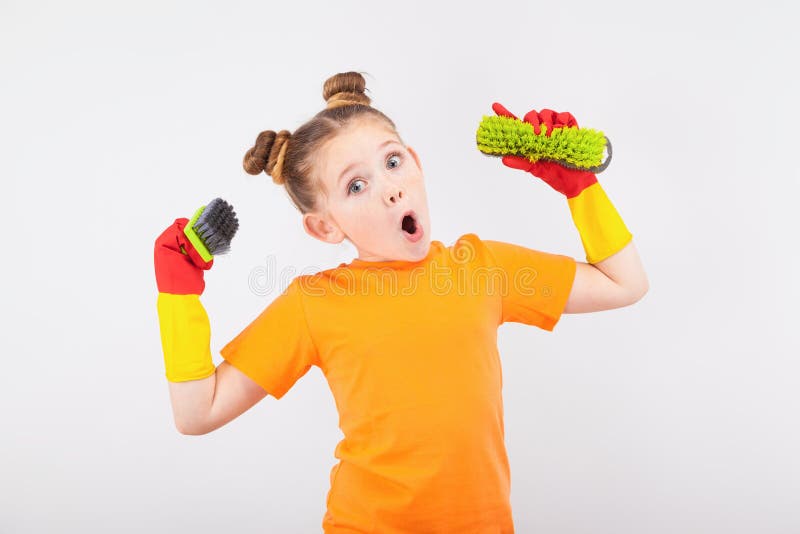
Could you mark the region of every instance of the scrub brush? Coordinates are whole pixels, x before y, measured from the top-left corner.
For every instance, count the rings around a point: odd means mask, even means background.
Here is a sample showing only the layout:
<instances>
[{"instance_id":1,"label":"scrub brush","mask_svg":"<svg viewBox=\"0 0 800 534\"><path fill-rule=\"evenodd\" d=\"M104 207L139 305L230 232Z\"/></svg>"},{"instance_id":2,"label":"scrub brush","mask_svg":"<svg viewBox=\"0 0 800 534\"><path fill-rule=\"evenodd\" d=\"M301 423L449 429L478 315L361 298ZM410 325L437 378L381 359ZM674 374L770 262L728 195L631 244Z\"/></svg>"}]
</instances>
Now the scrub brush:
<instances>
[{"instance_id":1,"label":"scrub brush","mask_svg":"<svg viewBox=\"0 0 800 534\"><path fill-rule=\"evenodd\" d=\"M593 129L572 127L555 127L547 136L547 125L541 123L539 135L535 133L533 125L521 120L503 116L484 116L477 130L476 137L478 149L485 154L492 156L514 155L524 157L533 162L540 160L553 161L567 168L598 173L606 169L611 162L612 150L610 140L601 132ZM608 157L603 161L604 148Z\"/></svg>"},{"instance_id":2,"label":"scrub brush","mask_svg":"<svg viewBox=\"0 0 800 534\"><path fill-rule=\"evenodd\" d=\"M231 242L239 226L238 220L232 206L220 198L215 198L205 206L200 207L185 226L183 232L204 261L211 261L214 255L224 254L229 251ZM182 252L187 253L182 246Z\"/></svg>"}]
</instances>

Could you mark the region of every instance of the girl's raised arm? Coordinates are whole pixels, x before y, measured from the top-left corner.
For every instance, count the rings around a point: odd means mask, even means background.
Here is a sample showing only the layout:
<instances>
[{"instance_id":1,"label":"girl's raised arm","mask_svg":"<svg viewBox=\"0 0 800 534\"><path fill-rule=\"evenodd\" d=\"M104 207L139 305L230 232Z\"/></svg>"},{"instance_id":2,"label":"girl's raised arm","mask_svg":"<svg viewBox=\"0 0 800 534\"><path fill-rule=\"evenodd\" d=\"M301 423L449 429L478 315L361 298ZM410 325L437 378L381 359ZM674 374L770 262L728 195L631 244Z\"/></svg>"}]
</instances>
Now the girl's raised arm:
<instances>
[{"instance_id":1,"label":"girl's raised arm","mask_svg":"<svg viewBox=\"0 0 800 534\"><path fill-rule=\"evenodd\" d=\"M565 167L554 161L540 160L533 162L521 156L505 155L502 160L504 165L531 173L565 196L575 225L578 230L586 255L587 262L578 262L572 288L563 313L580 313L605 310L627 306L641 299L648 290L649 283L637 251L632 241L633 237L592 172ZM532 110L525 115L524 121L534 125L534 130L538 135L542 126L546 127L544 135L549 135L556 128L578 127L576 119L568 112L557 113L552 110L544 109L539 112ZM499 103L494 103L492 107L497 115L518 119Z\"/></svg>"},{"instance_id":2,"label":"girl's raised arm","mask_svg":"<svg viewBox=\"0 0 800 534\"><path fill-rule=\"evenodd\" d=\"M202 435L213 431L228 423L249 409L265 397L267 393L262 387L228 362L224 360L216 369L216 373L204 379L180 382L168 382L175 424L179 432L186 435Z\"/></svg>"},{"instance_id":3,"label":"girl's raised arm","mask_svg":"<svg viewBox=\"0 0 800 534\"><path fill-rule=\"evenodd\" d=\"M155 274L158 289L157 308L164 361L176 428L183 434L199 435L207 433L232 420L266 396L266 391L254 381L225 361L218 368L213 365L210 349L210 326L208 316L199 298L205 288L204 271L212 267L214 259L207 259L195 247L184 232L189 219L179 218L156 239L154 251Z\"/></svg>"},{"instance_id":4,"label":"girl's raised arm","mask_svg":"<svg viewBox=\"0 0 800 534\"><path fill-rule=\"evenodd\" d=\"M622 250L607 258L594 264L578 262L572 288L563 313L583 313L600 311L628 306L640 300L649 289L649 283L633 241L630 241Z\"/></svg>"}]
</instances>

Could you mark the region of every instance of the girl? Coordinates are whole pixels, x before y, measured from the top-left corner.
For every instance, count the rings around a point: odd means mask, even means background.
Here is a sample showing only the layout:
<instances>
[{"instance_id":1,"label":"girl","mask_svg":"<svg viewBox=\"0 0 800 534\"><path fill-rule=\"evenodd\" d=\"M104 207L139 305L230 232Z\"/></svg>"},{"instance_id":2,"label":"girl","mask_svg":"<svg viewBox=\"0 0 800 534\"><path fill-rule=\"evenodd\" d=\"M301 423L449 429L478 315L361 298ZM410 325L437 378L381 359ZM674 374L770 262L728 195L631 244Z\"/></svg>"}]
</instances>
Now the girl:
<instances>
[{"instance_id":1,"label":"girl","mask_svg":"<svg viewBox=\"0 0 800 534\"><path fill-rule=\"evenodd\" d=\"M565 195L586 251L588 263L466 233L449 246L433 239L421 162L416 152L402 141L393 122L369 103L362 74L348 71L327 79L322 92L328 107L292 133L263 131L243 160L249 174L265 172L284 188L301 214L306 233L329 244L347 239L358 249L358 257L335 268L297 277L259 316L221 350L224 360L216 369L211 360L209 320L198 298L204 289L203 271L212 265L200 259L181 233L187 219L178 219L156 240L156 272L159 289L158 308L166 368L176 426L182 434L203 435L229 422L269 394L279 400L314 364L322 370L335 398L344 437L333 452L340 461L331 469L324 532L366 532L513 533L510 503L510 475L504 440L501 366L495 337L499 324L516 321L552 331L562 313L579 313L628 306L643 297L649 287L630 234L593 175L541 161L534 164L523 158L504 157L504 165L534 174ZM524 116L535 128L578 125L570 114L545 110ZM495 113L512 116L503 106L494 104Z\"/></svg>"}]
</instances>

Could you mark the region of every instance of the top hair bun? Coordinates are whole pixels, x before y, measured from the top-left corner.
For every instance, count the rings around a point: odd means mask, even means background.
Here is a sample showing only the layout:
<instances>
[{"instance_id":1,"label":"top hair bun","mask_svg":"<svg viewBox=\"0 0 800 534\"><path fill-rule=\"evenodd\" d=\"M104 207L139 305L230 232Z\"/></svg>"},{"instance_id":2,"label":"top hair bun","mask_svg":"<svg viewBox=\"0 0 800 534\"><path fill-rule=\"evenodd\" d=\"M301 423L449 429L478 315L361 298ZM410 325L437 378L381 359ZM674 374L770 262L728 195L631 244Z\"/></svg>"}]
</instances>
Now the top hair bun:
<instances>
[{"instance_id":1,"label":"top hair bun","mask_svg":"<svg viewBox=\"0 0 800 534\"><path fill-rule=\"evenodd\" d=\"M370 106L372 100L365 93L366 83L364 78L359 72L352 72L339 73L327 79L324 84L323 91L323 98L326 100L328 109L335 108L340 106L360 104L361 105Z\"/></svg>"}]
</instances>

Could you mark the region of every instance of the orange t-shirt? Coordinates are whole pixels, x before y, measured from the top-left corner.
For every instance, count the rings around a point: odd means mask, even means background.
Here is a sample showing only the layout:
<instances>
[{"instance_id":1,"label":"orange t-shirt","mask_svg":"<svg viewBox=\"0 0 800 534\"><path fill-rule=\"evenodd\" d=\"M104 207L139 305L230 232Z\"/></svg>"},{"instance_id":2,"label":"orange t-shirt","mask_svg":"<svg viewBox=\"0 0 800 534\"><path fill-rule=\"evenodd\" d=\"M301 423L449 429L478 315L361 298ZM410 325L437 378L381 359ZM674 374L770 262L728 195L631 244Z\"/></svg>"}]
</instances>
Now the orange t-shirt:
<instances>
[{"instance_id":1,"label":"orange t-shirt","mask_svg":"<svg viewBox=\"0 0 800 534\"><path fill-rule=\"evenodd\" d=\"M497 347L497 327L504 322L519 322L551 331L560 318L575 277L575 259L498 241L482 240L474 233L463 234L451 248L433 240L427 257L418 262L396 261L371 262L358 259L314 274L298 276L258 317L220 351L223 357L279 400L314 364L321 369L333 393L344 438L337 444L334 454L339 461L331 470L326 513L321 524L325 533L352 532L400 533L419 532L454 533L512 533L514 529L510 504L510 474L504 439L501 364Z\"/></svg>"}]
</instances>

